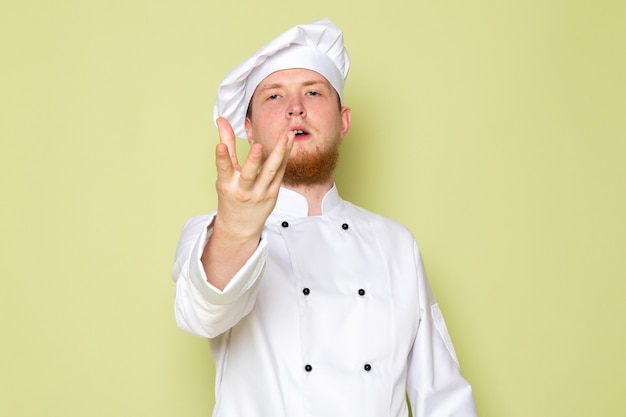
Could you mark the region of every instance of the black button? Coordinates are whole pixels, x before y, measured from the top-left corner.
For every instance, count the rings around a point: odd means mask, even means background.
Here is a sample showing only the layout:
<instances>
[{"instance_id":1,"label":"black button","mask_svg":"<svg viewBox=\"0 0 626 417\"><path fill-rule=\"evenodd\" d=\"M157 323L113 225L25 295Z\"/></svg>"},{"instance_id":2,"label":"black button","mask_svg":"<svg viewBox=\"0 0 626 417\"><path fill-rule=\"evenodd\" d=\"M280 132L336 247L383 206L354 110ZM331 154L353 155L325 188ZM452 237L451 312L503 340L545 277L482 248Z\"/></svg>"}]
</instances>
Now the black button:
<instances>
[{"instance_id":1,"label":"black button","mask_svg":"<svg viewBox=\"0 0 626 417\"><path fill-rule=\"evenodd\" d=\"M286 228L290 225L289 224L287 221L283 221L281 225L282 225L282 227Z\"/></svg>"},{"instance_id":2,"label":"black button","mask_svg":"<svg viewBox=\"0 0 626 417\"><path fill-rule=\"evenodd\" d=\"M304 368L306 372L311 372L312 370L312 366L310 364L306 364Z\"/></svg>"},{"instance_id":3,"label":"black button","mask_svg":"<svg viewBox=\"0 0 626 417\"><path fill-rule=\"evenodd\" d=\"M349 226L347 223L343 223L345 224L341 224L343 225L341 226L343 230L348 230Z\"/></svg>"},{"instance_id":4,"label":"black button","mask_svg":"<svg viewBox=\"0 0 626 417\"><path fill-rule=\"evenodd\" d=\"M371 371L372 368L370 364L365 364L364 366L364 370L368 372Z\"/></svg>"},{"instance_id":5,"label":"black button","mask_svg":"<svg viewBox=\"0 0 626 417\"><path fill-rule=\"evenodd\" d=\"M364 289L360 289L359 288L358 293L360 296L364 296L365 295L365 291Z\"/></svg>"},{"instance_id":6,"label":"black button","mask_svg":"<svg viewBox=\"0 0 626 417\"><path fill-rule=\"evenodd\" d=\"M304 295L309 295L310 293L310 289L308 288L304 288L302 291Z\"/></svg>"}]
</instances>

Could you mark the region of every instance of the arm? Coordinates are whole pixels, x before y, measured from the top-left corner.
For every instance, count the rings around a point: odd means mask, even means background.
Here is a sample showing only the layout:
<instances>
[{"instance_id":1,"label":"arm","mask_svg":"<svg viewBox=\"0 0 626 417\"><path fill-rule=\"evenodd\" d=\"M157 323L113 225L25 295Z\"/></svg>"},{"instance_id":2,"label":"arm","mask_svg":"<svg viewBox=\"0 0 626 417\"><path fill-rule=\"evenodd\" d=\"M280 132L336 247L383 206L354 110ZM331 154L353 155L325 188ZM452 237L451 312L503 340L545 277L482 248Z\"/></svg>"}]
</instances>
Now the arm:
<instances>
[{"instance_id":1,"label":"arm","mask_svg":"<svg viewBox=\"0 0 626 417\"><path fill-rule=\"evenodd\" d=\"M409 357L408 372L408 394L413 411L413 415L417 417L477 417L471 387L461 374L459 364L442 315L429 284L417 249L415 249L419 283L420 323L414 344Z\"/></svg>"},{"instance_id":2,"label":"arm","mask_svg":"<svg viewBox=\"0 0 626 417\"><path fill-rule=\"evenodd\" d=\"M282 179L294 138L294 132L278 137L276 145L265 161L262 160L262 145L253 143L244 165L240 168L236 154L234 133L229 123L220 117L217 121L220 137L216 150L218 209L213 225L213 229L201 258L208 281L216 288L223 290L235 274L257 249L265 222L275 206Z\"/></svg>"},{"instance_id":3,"label":"arm","mask_svg":"<svg viewBox=\"0 0 626 417\"><path fill-rule=\"evenodd\" d=\"M239 166L235 150L235 138L230 124L224 119L217 119L220 138L216 151L218 211L212 215L193 218L186 223L178 244L172 276L176 282L175 313L177 323L182 329L203 337L215 337L234 325L252 309L256 296L256 288L264 268L268 244L262 235L265 221L275 205L284 170L294 138L293 132L278 138L275 147L266 160L262 161L262 145L253 144L243 167Z\"/></svg>"},{"instance_id":4,"label":"arm","mask_svg":"<svg viewBox=\"0 0 626 417\"><path fill-rule=\"evenodd\" d=\"M201 257L212 230L215 214L194 217L185 223L176 251L176 255L172 275L176 285L174 307L176 322L181 329L202 337L211 338L219 335L233 326L252 309L256 298L256 290L264 268L267 251L267 244L264 238L257 249L232 278L226 288L220 290L209 283L204 272Z\"/></svg>"}]
</instances>

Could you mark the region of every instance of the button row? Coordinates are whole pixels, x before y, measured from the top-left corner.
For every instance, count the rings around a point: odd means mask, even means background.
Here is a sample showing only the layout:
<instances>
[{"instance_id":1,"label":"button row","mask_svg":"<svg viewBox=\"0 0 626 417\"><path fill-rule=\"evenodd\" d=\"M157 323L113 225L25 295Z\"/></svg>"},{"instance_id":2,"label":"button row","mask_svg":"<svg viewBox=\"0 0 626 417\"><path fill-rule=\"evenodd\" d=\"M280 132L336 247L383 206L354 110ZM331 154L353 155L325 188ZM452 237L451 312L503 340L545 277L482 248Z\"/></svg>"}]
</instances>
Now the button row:
<instances>
[{"instance_id":1,"label":"button row","mask_svg":"<svg viewBox=\"0 0 626 417\"><path fill-rule=\"evenodd\" d=\"M289 223L287 221L283 221L281 224L281 225L283 228L287 228L289 227ZM349 225L347 223L343 223L341 226L341 227L343 230L347 230L349 229Z\"/></svg>"},{"instance_id":2,"label":"button row","mask_svg":"<svg viewBox=\"0 0 626 417\"><path fill-rule=\"evenodd\" d=\"M311 292L309 288L304 288L302 291L305 296L308 296L310 293ZM360 296L364 296L366 293L367 292L363 289L359 289L358 291L358 295Z\"/></svg>"},{"instance_id":3,"label":"button row","mask_svg":"<svg viewBox=\"0 0 626 417\"><path fill-rule=\"evenodd\" d=\"M366 363L363 367L363 368L366 372L370 372L372 370L372 366L370 364ZM313 369L311 365L310 364L306 364L304 368L305 371L308 372L312 372Z\"/></svg>"}]
</instances>

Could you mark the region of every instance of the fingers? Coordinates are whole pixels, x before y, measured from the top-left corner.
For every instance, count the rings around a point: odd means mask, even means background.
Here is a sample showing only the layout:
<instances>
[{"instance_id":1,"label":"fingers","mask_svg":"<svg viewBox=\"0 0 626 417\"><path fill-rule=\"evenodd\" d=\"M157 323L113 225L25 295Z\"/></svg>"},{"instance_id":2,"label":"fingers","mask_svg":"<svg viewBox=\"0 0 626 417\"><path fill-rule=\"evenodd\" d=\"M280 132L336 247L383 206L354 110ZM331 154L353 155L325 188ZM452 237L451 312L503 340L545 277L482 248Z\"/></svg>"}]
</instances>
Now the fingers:
<instances>
[{"instance_id":1,"label":"fingers","mask_svg":"<svg viewBox=\"0 0 626 417\"><path fill-rule=\"evenodd\" d=\"M235 135L231 125L226 119L219 117L216 121L220 138L220 143L225 144L228 150L228 152L232 165L235 169L240 169L239 163L237 157L235 140Z\"/></svg>"},{"instance_id":2,"label":"fingers","mask_svg":"<svg viewBox=\"0 0 626 417\"><path fill-rule=\"evenodd\" d=\"M232 164L228 147L223 143L219 143L216 147L216 166L217 170L218 178L230 177L235 169Z\"/></svg>"},{"instance_id":3,"label":"fingers","mask_svg":"<svg viewBox=\"0 0 626 417\"><path fill-rule=\"evenodd\" d=\"M270 187L275 191L280 185L294 141L295 133L291 132L278 138L272 150L264 161L263 146L257 142L252 145L243 166L240 166L237 157L234 132L229 122L222 117L216 120L220 138L220 142L216 147L216 164L218 176L218 183L223 185L230 183L234 186L236 182L241 191L250 191L254 189L264 194L263 189L267 191Z\"/></svg>"},{"instance_id":4,"label":"fingers","mask_svg":"<svg viewBox=\"0 0 626 417\"><path fill-rule=\"evenodd\" d=\"M241 187L246 190L250 190L255 184L259 170L263 162L262 150L263 148L261 144L255 143L251 147L248 155L240 172L241 173L239 182Z\"/></svg>"},{"instance_id":5,"label":"fingers","mask_svg":"<svg viewBox=\"0 0 626 417\"><path fill-rule=\"evenodd\" d=\"M280 136L277 141L274 148L263 165L259 174L259 179L265 186L275 188L280 186L290 154L293 144L295 136L295 132L290 132L286 135Z\"/></svg>"},{"instance_id":6,"label":"fingers","mask_svg":"<svg viewBox=\"0 0 626 417\"><path fill-rule=\"evenodd\" d=\"M295 134L291 132L287 135L283 135L278 138L271 153L263 161L262 145L257 143L252 145L248 156L241 169L240 186L247 190L251 190L254 186L259 191L271 188L275 191L280 185L294 140Z\"/></svg>"}]
</instances>

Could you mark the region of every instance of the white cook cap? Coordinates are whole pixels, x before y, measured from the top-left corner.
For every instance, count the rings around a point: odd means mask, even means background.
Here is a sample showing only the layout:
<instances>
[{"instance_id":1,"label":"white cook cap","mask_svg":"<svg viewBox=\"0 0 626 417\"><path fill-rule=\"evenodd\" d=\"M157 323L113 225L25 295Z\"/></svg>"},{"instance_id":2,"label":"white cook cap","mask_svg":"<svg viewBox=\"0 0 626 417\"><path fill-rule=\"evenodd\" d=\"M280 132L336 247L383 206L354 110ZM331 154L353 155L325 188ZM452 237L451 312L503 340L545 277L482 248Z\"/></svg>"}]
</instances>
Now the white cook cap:
<instances>
[{"instance_id":1,"label":"white cook cap","mask_svg":"<svg viewBox=\"0 0 626 417\"><path fill-rule=\"evenodd\" d=\"M309 24L298 25L281 34L227 74L218 88L217 97L214 107L214 121L219 117L225 117L232 125L236 138L246 138L245 123L246 112L251 98L258 84L271 73L284 69L301 68L313 70L324 76L338 93L343 105L343 89L350 65L350 59L344 46L342 33L338 26L328 19L322 19Z\"/></svg>"}]
</instances>

